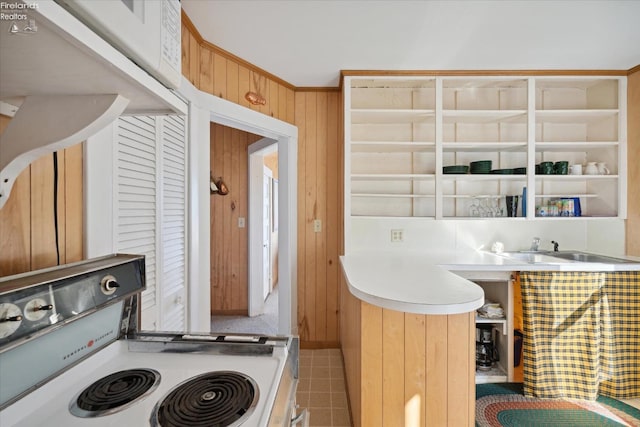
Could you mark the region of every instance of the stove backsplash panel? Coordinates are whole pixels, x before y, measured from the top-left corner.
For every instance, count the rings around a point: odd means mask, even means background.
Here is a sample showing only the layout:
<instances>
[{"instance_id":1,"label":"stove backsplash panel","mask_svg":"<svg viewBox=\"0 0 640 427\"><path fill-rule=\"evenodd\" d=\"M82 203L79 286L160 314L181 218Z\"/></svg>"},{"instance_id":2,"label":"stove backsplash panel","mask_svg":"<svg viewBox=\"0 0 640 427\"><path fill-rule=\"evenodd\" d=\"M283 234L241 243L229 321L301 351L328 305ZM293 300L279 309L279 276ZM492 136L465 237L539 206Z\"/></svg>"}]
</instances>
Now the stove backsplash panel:
<instances>
[{"instance_id":1,"label":"stove backsplash panel","mask_svg":"<svg viewBox=\"0 0 640 427\"><path fill-rule=\"evenodd\" d=\"M27 394L69 367L81 360L98 351L118 338L123 306L122 301L87 316L86 321L69 323L63 328L57 329L35 340L29 341L0 354L0 378L2 378L2 387L0 387L0 409Z\"/></svg>"}]
</instances>

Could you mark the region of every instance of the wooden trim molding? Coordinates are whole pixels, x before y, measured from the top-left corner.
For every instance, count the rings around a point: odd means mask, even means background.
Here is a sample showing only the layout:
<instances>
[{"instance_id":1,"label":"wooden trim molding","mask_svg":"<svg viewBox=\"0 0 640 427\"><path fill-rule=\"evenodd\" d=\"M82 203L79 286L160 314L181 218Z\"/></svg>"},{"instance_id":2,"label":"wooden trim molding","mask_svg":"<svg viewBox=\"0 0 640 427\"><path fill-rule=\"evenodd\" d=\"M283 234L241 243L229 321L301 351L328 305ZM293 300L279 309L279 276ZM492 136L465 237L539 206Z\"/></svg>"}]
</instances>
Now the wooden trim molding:
<instances>
[{"instance_id":1,"label":"wooden trim molding","mask_svg":"<svg viewBox=\"0 0 640 427\"><path fill-rule=\"evenodd\" d=\"M293 89L297 92L340 92L341 90L341 86L336 86L338 87L296 87Z\"/></svg>"},{"instance_id":2,"label":"wooden trim molding","mask_svg":"<svg viewBox=\"0 0 640 427\"><path fill-rule=\"evenodd\" d=\"M628 70L341 70L341 77L350 76L593 76L627 76Z\"/></svg>"},{"instance_id":3,"label":"wooden trim molding","mask_svg":"<svg viewBox=\"0 0 640 427\"><path fill-rule=\"evenodd\" d=\"M628 70L627 75L631 75L635 73L640 71L640 64L637 65Z\"/></svg>"},{"instance_id":4,"label":"wooden trim molding","mask_svg":"<svg viewBox=\"0 0 640 427\"><path fill-rule=\"evenodd\" d=\"M182 22L187 28L191 34L195 37L199 44L201 44L205 41L193 23L185 12L183 8L181 11L181 16Z\"/></svg>"}]
</instances>

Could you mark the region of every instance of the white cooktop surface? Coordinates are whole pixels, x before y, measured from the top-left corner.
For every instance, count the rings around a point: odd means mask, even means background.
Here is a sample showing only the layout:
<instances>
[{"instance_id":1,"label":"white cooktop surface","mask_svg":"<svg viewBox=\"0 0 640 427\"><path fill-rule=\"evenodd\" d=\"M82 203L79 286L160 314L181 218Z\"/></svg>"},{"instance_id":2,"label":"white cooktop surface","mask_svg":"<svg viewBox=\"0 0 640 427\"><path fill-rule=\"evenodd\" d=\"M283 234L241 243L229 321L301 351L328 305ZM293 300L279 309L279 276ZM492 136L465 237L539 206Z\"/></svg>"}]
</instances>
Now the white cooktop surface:
<instances>
[{"instance_id":1,"label":"white cooktop surface","mask_svg":"<svg viewBox=\"0 0 640 427\"><path fill-rule=\"evenodd\" d=\"M7 427L16 425L25 426L35 426L50 425L71 427L76 426L112 426L123 427L133 425L139 426L148 425L154 406L176 385L192 377L206 372L227 370L241 372L255 380L259 389L259 398L254 411L242 426L251 427L263 426L267 424L285 361L284 348L274 348L274 357L266 356L232 356L224 355L128 352L126 341L120 340L80 363L61 375L0 412L0 426ZM159 387L145 398L120 412L96 418L79 418L71 414L68 409L70 401L83 389L102 377L121 370L147 367L156 370L162 375Z\"/></svg>"}]
</instances>

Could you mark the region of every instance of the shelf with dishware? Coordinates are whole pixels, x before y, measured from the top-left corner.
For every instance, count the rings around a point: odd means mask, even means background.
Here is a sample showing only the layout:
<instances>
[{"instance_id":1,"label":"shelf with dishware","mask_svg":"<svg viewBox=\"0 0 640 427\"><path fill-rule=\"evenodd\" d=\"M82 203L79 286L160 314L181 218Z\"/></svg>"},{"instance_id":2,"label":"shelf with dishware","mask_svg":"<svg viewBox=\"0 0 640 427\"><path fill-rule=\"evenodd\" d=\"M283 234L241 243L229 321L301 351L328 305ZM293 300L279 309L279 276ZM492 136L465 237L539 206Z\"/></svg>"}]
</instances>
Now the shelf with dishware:
<instances>
[{"instance_id":1,"label":"shelf with dishware","mask_svg":"<svg viewBox=\"0 0 640 427\"><path fill-rule=\"evenodd\" d=\"M486 217L506 216L506 198L518 196L519 206L513 219L540 219L538 207L558 199L579 199L581 206L581 216L588 218L612 217L625 218L626 162L626 78L615 76L444 76L394 75L374 77L345 77L345 209L348 216L425 216L437 219L460 219L475 218L474 201L493 204ZM472 165L483 162L491 165L473 170ZM499 201L500 209L493 208L494 201Z\"/></svg>"}]
</instances>

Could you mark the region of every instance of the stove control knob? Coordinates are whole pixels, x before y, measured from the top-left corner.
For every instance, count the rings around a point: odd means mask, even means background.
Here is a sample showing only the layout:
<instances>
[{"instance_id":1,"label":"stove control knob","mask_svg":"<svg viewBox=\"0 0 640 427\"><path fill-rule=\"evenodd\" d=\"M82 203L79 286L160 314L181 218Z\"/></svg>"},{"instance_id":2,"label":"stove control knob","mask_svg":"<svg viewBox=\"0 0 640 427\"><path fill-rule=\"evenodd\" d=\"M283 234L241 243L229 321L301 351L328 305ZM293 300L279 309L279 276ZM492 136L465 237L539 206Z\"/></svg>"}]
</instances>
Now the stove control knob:
<instances>
[{"instance_id":1,"label":"stove control knob","mask_svg":"<svg viewBox=\"0 0 640 427\"><path fill-rule=\"evenodd\" d=\"M19 307L14 304L8 303L2 303L0 306L0 339L7 337L13 334L20 326L22 322L23 318L22 313Z\"/></svg>"},{"instance_id":2,"label":"stove control knob","mask_svg":"<svg viewBox=\"0 0 640 427\"><path fill-rule=\"evenodd\" d=\"M25 307L24 314L25 318L31 321L36 321L41 319L47 315L47 311L53 310L53 305L48 303L43 299L39 298L35 298L27 303Z\"/></svg>"},{"instance_id":3,"label":"stove control knob","mask_svg":"<svg viewBox=\"0 0 640 427\"><path fill-rule=\"evenodd\" d=\"M111 275L106 275L101 281L101 290L103 294L107 295L111 295L116 292L117 288L121 286L117 283L117 282L115 277Z\"/></svg>"}]
</instances>

